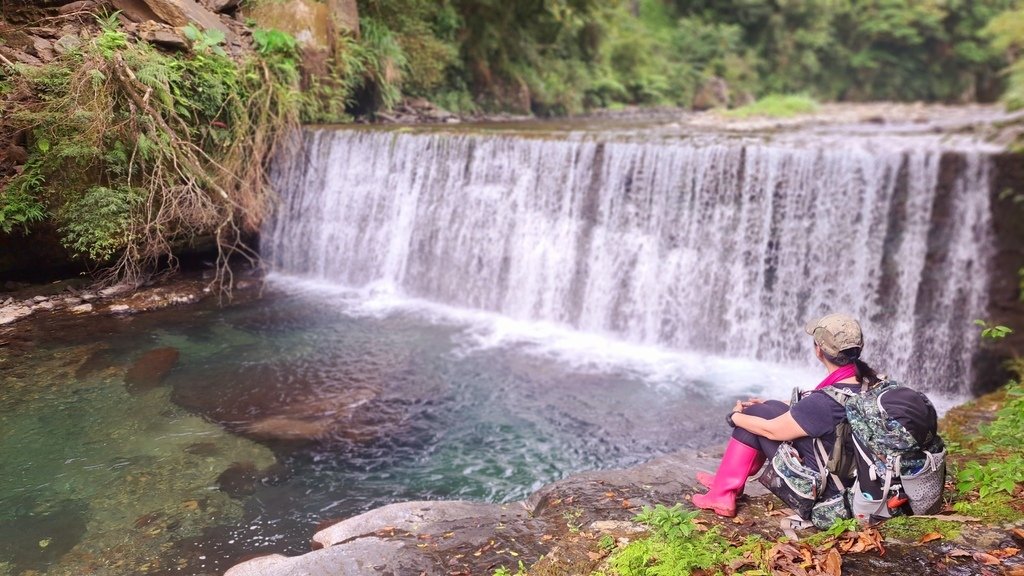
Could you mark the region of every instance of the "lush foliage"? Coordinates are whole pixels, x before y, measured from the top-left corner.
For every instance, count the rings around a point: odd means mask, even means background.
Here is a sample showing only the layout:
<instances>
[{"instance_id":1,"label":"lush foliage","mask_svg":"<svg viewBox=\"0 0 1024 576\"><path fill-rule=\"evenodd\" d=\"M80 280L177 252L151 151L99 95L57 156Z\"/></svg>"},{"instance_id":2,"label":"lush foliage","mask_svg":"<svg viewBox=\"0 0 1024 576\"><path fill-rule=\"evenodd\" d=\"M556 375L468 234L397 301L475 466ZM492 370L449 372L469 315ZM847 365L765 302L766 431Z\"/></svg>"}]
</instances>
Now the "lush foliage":
<instances>
[{"instance_id":1,"label":"lush foliage","mask_svg":"<svg viewBox=\"0 0 1024 576\"><path fill-rule=\"evenodd\" d=\"M690 574L694 572L718 568L743 555L753 544L736 546L720 534L717 528L707 529L693 522L700 512L684 512L679 504L670 508L659 504L655 508L645 507L635 520L654 529L652 535L647 538L635 540L619 551L610 559L609 564L621 576L662 576Z\"/></svg>"},{"instance_id":2,"label":"lush foliage","mask_svg":"<svg viewBox=\"0 0 1024 576\"><path fill-rule=\"evenodd\" d=\"M253 257L242 241L244 235L256 231L270 203L263 162L298 118L297 55L294 40L273 32L254 33L260 56L240 63L228 57L223 46L224 34L186 27L184 31L192 46L190 53L167 55L144 43L131 43L114 16L99 19L101 30L92 41L44 66L6 68L4 80L31 97L4 102L9 111L3 128L29 133L29 157L21 173L6 184L0 197L0 232L20 231L46 217L54 219L67 249L93 263L108 266L109 277L138 282L173 259L174 248L201 235L212 235L221 247L221 265L237 251Z\"/></svg>"},{"instance_id":3,"label":"lush foliage","mask_svg":"<svg viewBox=\"0 0 1024 576\"><path fill-rule=\"evenodd\" d=\"M1013 382L1006 391L1006 402L994 421L980 428L983 440L974 447L975 452L987 460L983 462L972 461L965 464L957 473L957 487L962 494L977 493L980 500L984 501L994 495L1001 493L1012 496L1024 485L1024 456L1020 452L1020 446L1024 445L1024 386Z\"/></svg>"},{"instance_id":4,"label":"lush foliage","mask_svg":"<svg viewBox=\"0 0 1024 576\"><path fill-rule=\"evenodd\" d=\"M744 118L752 116L761 116L777 118L790 117L805 113L814 112L817 108L817 102L810 97L798 95L773 95L764 97L753 103L728 112L729 116Z\"/></svg>"},{"instance_id":5,"label":"lush foliage","mask_svg":"<svg viewBox=\"0 0 1024 576\"><path fill-rule=\"evenodd\" d=\"M1024 47L1024 7L1014 10L1010 10L992 19L983 31L991 40L992 46L995 50L1005 53L1012 62L1006 70L1007 78L1007 88L1004 99L1010 109L1014 110L1024 108L1024 58L1021 58Z\"/></svg>"},{"instance_id":6,"label":"lush foliage","mask_svg":"<svg viewBox=\"0 0 1024 576\"><path fill-rule=\"evenodd\" d=\"M690 105L712 78L724 79L728 89L725 105L741 104L762 95L802 93L819 100L992 100L998 96L1007 54L1019 48L1021 17L997 16L1016 7L1015 0L948 1L944 0L864 0L784 2L765 0L531 0L520 2L493 0L359 0L368 45L386 60L374 68L367 97L387 106L386 91L399 88L405 94L428 97L449 106L513 109L548 114L575 113L591 107L631 104L661 104ZM1019 77L1010 76L1011 86L1018 86ZM1004 39L992 45L992 36Z\"/></svg>"}]
</instances>

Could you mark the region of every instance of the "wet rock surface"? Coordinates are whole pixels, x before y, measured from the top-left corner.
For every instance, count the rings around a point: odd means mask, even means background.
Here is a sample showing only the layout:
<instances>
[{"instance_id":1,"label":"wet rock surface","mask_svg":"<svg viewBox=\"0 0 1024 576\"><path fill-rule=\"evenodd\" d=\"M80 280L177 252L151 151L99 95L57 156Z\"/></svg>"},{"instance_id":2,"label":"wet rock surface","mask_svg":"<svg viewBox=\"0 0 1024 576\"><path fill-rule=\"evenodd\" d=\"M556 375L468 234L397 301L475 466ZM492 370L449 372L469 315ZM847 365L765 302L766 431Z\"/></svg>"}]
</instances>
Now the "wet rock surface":
<instances>
[{"instance_id":1,"label":"wet rock surface","mask_svg":"<svg viewBox=\"0 0 1024 576\"><path fill-rule=\"evenodd\" d=\"M86 521L87 505L81 502L68 500L55 505L45 505L28 498L4 501L5 516L13 516L8 519L0 518L0 570L6 565L16 574L26 574L45 569L67 553L79 542L86 531ZM30 551L31 555L26 556L25 551Z\"/></svg>"},{"instance_id":2,"label":"wet rock surface","mask_svg":"<svg viewBox=\"0 0 1024 576\"><path fill-rule=\"evenodd\" d=\"M229 568L225 576L342 575L400 575L407 574L448 575L490 574L502 566L515 572L521 560L534 575L588 574L606 568L605 562L613 550L649 532L631 519L646 505L682 503L686 509L697 469L714 469L718 459L681 451L626 470L595 471L576 475L541 488L525 501L506 504L488 504L462 501L408 502L388 505L326 527L313 535L312 552L292 557L276 554L255 558ZM963 535L955 541L885 541L882 547L842 555L843 573L876 576L895 574L991 575L1024 573L1024 560L1013 551L1018 544L1011 526L986 527L975 523L963 527ZM703 511L700 517L703 526L716 526L724 536L738 542L753 534L774 542L785 536L779 520L787 513L778 509L780 503L756 482L750 481L736 518L724 519ZM984 550L1001 546L1007 557L995 559ZM798 535L801 539L816 532L810 529ZM602 540L616 543L614 548L599 544Z\"/></svg>"},{"instance_id":3,"label":"wet rock surface","mask_svg":"<svg viewBox=\"0 0 1024 576\"><path fill-rule=\"evenodd\" d=\"M577 475L542 488L525 501L506 504L489 504L457 501L400 503L386 506L327 527L313 535L314 546L320 549L298 557L275 555L249 560L230 569L227 576L306 574L315 575L358 574L487 574L501 566L514 567L520 559L529 565L551 552L557 542L594 525L600 530L636 531L628 522L644 505L676 502L683 497L686 479L692 479L697 470L714 467L715 460L678 452L627 470L596 471ZM750 483L748 493L763 493L759 486Z\"/></svg>"}]
</instances>

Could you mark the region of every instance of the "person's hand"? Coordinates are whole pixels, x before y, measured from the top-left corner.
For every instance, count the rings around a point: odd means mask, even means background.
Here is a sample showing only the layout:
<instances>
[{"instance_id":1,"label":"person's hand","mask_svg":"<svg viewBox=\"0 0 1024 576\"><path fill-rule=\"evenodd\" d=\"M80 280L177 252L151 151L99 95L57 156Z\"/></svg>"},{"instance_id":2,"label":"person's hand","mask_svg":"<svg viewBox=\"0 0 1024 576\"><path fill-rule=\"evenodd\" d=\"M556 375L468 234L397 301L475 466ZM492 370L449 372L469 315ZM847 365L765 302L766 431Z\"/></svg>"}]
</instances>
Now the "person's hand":
<instances>
[{"instance_id":1,"label":"person's hand","mask_svg":"<svg viewBox=\"0 0 1024 576\"><path fill-rule=\"evenodd\" d=\"M747 402L737 401L736 404L733 409L733 412L738 412L742 413L745 407L751 405Z\"/></svg>"},{"instance_id":2,"label":"person's hand","mask_svg":"<svg viewBox=\"0 0 1024 576\"><path fill-rule=\"evenodd\" d=\"M757 404L760 404L764 402L764 400L757 398L752 398L744 402L738 402L744 408Z\"/></svg>"}]
</instances>

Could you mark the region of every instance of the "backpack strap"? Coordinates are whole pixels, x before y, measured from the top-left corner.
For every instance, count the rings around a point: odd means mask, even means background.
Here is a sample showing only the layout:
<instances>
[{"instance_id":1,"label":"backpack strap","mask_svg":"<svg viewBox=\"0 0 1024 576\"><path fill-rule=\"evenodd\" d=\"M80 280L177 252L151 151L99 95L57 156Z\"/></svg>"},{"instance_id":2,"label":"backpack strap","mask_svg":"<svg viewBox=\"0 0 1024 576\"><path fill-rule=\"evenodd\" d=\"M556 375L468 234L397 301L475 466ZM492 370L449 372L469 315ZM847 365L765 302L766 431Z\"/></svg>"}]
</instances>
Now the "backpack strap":
<instances>
[{"instance_id":1,"label":"backpack strap","mask_svg":"<svg viewBox=\"0 0 1024 576\"><path fill-rule=\"evenodd\" d=\"M813 443L816 449L815 454L815 459L823 478L822 492L824 492L825 485L827 482L827 478L831 478L837 490L841 493L845 488L840 478L828 468L827 462L829 458L824 448L823 442L818 438L814 438ZM837 438L837 442L842 441Z\"/></svg>"}]
</instances>

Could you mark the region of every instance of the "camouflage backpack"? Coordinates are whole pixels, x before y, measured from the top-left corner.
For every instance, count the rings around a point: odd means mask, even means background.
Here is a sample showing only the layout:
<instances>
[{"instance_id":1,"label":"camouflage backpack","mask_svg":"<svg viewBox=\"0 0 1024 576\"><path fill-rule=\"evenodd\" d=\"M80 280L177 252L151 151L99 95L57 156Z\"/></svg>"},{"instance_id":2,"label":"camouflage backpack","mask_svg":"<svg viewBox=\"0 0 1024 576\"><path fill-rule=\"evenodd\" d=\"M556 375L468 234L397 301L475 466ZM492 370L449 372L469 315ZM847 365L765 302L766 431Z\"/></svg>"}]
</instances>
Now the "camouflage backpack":
<instances>
[{"instance_id":1,"label":"camouflage backpack","mask_svg":"<svg viewBox=\"0 0 1024 576\"><path fill-rule=\"evenodd\" d=\"M828 460L828 470L840 478L856 480L846 496L852 516L864 521L905 514L929 514L941 507L945 475L945 451L943 442L937 433L937 412L926 395L890 380L884 380L859 393L831 387L821 390L845 407L847 419L836 428L836 442Z\"/></svg>"}]
</instances>

